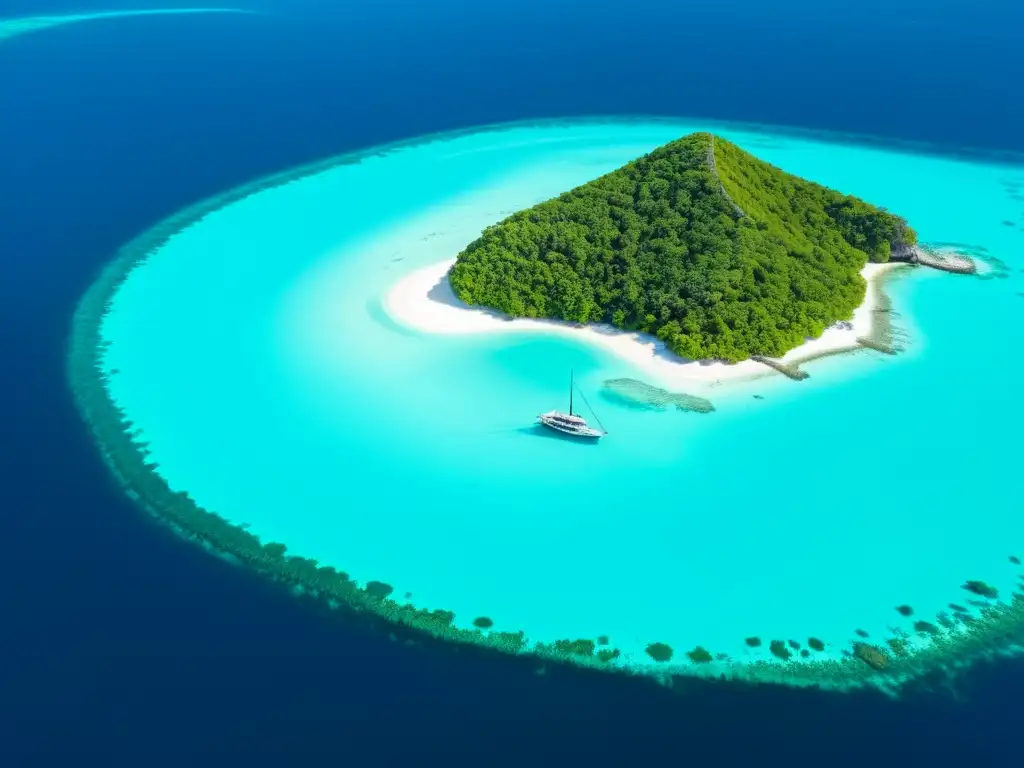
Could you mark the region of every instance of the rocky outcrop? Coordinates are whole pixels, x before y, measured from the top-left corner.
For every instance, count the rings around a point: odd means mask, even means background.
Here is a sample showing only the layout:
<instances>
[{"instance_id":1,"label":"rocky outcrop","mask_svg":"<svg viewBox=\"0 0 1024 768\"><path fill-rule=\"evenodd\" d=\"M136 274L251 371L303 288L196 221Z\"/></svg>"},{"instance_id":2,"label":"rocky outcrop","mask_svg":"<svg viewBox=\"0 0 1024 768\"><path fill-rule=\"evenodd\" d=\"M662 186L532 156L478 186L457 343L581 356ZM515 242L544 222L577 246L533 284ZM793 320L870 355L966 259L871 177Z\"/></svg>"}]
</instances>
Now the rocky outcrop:
<instances>
[{"instance_id":1,"label":"rocky outcrop","mask_svg":"<svg viewBox=\"0 0 1024 768\"><path fill-rule=\"evenodd\" d=\"M922 265L949 272L961 274L973 274L977 272L977 265L974 260L964 255L951 251L926 249L916 245L910 245L896 238L891 244L890 262L898 262Z\"/></svg>"},{"instance_id":2,"label":"rocky outcrop","mask_svg":"<svg viewBox=\"0 0 1024 768\"><path fill-rule=\"evenodd\" d=\"M917 255L919 248L915 245L909 245L901 238L895 238L891 243L890 261L895 262L917 263Z\"/></svg>"},{"instance_id":3,"label":"rocky outcrop","mask_svg":"<svg viewBox=\"0 0 1024 768\"><path fill-rule=\"evenodd\" d=\"M799 369L796 364L787 364L780 361L780 360L760 355L751 355L750 359L765 365L781 373L791 379L798 381L809 378L809 374Z\"/></svg>"}]
</instances>

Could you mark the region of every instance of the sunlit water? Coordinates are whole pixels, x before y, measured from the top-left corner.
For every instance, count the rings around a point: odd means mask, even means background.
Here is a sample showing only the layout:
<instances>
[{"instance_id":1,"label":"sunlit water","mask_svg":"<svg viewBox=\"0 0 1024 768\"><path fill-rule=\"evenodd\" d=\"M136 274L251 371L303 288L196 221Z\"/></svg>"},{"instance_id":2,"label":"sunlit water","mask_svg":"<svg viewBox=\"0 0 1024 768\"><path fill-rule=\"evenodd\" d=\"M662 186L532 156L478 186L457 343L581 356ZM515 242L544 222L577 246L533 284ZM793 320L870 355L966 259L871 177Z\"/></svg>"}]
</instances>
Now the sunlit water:
<instances>
[{"instance_id":1,"label":"sunlit water","mask_svg":"<svg viewBox=\"0 0 1024 768\"><path fill-rule=\"evenodd\" d=\"M419 607L453 609L459 627L487 615L499 630L525 630L531 641L608 636L631 663L650 663L642 649L657 640L685 652L697 645L741 659L769 659L768 640L822 638L836 656L861 629L877 639L974 597L960 588L965 579L985 580L1008 598L1021 571L1008 558L1024 552L1018 437L1024 418L1020 395L1024 266L1024 169L687 123L609 121L505 127L414 144L263 191L215 212L178 234L129 277L105 323L114 396L138 426L171 486L262 537L364 580L384 580ZM635 410L601 396L605 378L643 375L608 354L568 339L525 334L437 338L408 331L387 318L380 299L403 273L454 256L488 224L600 175L681 134L709 128L785 169L880 204L907 217L924 241L977 245L1011 265L1008 278L988 280L918 270L890 285L908 352L895 358L868 352L810 363L807 382L776 378L715 393L713 414ZM531 427L536 413L567 406L570 367L610 435L595 447L552 438ZM751 635L765 640L758 650L743 643ZM915 609L908 619L894 609L904 603Z\"/></svg>"},{"instance_id":2,"label":"sunlit water","mask_svg":"<svg viewBox=\"0 0 1024 768\"><path fill-rule=\"evenodd\" d=\"M12 18L0 18L0 41L31 33L82 22L138 17L192 14L225 13L253 13L247 10L228 8L166 8L159 9L122 10Z\"/></svg>"}]
</instances>

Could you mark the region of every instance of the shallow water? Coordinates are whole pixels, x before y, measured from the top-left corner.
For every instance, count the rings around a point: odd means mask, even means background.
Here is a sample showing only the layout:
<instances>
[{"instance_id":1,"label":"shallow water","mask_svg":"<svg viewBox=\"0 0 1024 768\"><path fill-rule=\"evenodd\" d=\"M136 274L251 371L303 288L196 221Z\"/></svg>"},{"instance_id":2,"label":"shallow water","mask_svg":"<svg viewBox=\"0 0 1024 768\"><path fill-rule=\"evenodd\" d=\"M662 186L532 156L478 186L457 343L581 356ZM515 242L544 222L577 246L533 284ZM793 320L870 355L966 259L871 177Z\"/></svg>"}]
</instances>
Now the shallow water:
<instances>
[{"instance_id":1,"label":"shallow water","mask_svg":"<svg viewBox=\"0 0 1024 768\"><path fill-rule=\"evenodd\" d=\"M650 642L667 642L679 652L700 646L741 659L769 659L767 640L821 638L837 656L859 629L878 639L973 597L959 586L967 579L985 580L1008 598L1021 570L1008 556L1024 556L1024 521L1016 475L1024 410L1018 397L1024 304L1024 201L1013 198L1024 169L690 123L630 121L548 124L457 135L400 148L258 193L207 216L170 240L125 282L104 325L113 395L142 433L169 484L262 537L364 580L384 580L419 607L453 609L459 627L490 616L497 630L522 629L535 641L607 635L629 663L650 663L642 649ZM641 375L627 364L571 339L525 334L436 338L405 330L386 318L380 299L405 272L454 256L489 223L595 177L671 139L697 129L711 129L789 171L866 198L906 216L924 241L979 246L1011 267L1005 280L915 272L889 285L908 352L893 358L868 352L806 364L813 377L801 383L778 377L713 393L714 414L640 411L601 396L603 379ZM536 413L566 404L569 367L611 435L594 447L539 434L531 425ZM758 650L744 645L750 635L765 640ZM903 603L915 608L909 619L894 610Z\"/></svg>"}]
</instances>

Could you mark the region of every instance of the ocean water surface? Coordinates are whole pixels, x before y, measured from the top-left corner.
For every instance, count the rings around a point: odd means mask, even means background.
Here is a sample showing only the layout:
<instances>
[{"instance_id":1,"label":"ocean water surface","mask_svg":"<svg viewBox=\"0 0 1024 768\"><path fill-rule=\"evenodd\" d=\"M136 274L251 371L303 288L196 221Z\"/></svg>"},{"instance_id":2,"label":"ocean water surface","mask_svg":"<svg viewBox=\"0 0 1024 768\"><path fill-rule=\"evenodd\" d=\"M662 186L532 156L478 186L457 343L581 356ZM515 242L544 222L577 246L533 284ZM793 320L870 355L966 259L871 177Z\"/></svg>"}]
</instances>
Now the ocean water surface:
<instances>
[{"instance_id":1,"label":"ocean water surface","mask_svg":"<svg viewBox=\"0 0 1024 768\"><path fill-rule=\"evenodd\" d=\"M827 646L810 659L842 658L860 638L927 644L933 636L917 620L954 632L951 603L974 615L988 602L962 588L969 579L992 585L1008 601L1024 572L1010 558L1024 547L1024 531L1010 442L1024 419L1017 394L1020 362L1005 353L1024 342L1019 323L1024 206L1014 193L1024 182L1022 168L694 121L596 120L491 127L409 143L259 192L206 215L170 239L127 278L103 324L112 391L172 487L261 537L365 581L387 582L400 602L455 612L457 627L488 616L497 631L524 631L531 643L606 636L626 667L653 667L646 645L667 642L679 656L699 646L722 656L710 669L772 659L768 641L821 639ZM642 411L602 396L604 379L644 375L577 341L543 336L434 337L405 329L387 317L381 298L405 272L452 257L490 223L604 173L665 142L696 129L713 130L788 171L865 198L906 216L926 243L953 243L996 263L1001 280L912 271L889 284L906 351L893 358L868 351L807 364L810 380L771 379L713 390L714 414ZM597 446L556 440L533 427L535 413L566 405L570 368L610 435Z\"/></svg>"},{"instance_id":2,"label":"ocean water surface","mask_svg":"<svg viewBox=\"0 0 1024 768\"><path fill-rule=\"evenodd\" d=\"M1020 410L1013 398L1021 300L1021 171L991 159L1022 151L1023 5L1005 0L865 0L854 7L801 0L699 4L554 2L255 0L229 4L260 13L162 14L27 27L23 19L188 8L195 0L4 0L0 5L0 573L0 765L406 765L436 758L448 765L916 765L1012 765L1023 677L1020 659L986 663L955 679L923 679L893 699L868 689L845 693L691 680L669 687L445 643L413 647L200 550L150 522L113 479L76 411L66 380L67 331L76 302L118 247L175 211L252 179L331 155L446 130L541 117L650 114L707 116L929 141L982 162L961 162L762 135L709 121L761 156L904 212L927 240L981 247L1011 265L1008 278L984 280L918 272L890 284L907 352L817 361L807 382L764 381L760 390L717 395L713 415L625 411L601 394L605 377L637 374L596 350L549 337L419 337L388 319L379 299L413 266L452 257L482 225L694 127L696 122L539 126L441 141L307 179L208 217L162 250L121 297L146 329L109 325L126 364L114 392L144 420L168 476L231 518L365 579L394 583L396 599L455 608L462 626L478 611L541 638L605 633L638 664L649 640L677 643L675 662L696 643L747 661L746 634L821 632L831 657L867 630L873 643L964 598L963 579L989 579L1006 596L1019 539L1012 516ZM568 446L524 432L538 409L564 407L569 366L612 435L598 448ZM145 309L129 300L147 294L146 269L160 275L161 291Z\"/></svg>"},{"instance_id":3,"label":"ocean water surface","mask_svg":"<svg viewBox=\"0 0 1024 768\"><path fill-rule=\"evenodd\" d=\"M89 13L72 13L19 17L0 17L0 41L30 33L39 32L57 27L91 21L107 21L124 18L185 14L228 13L246 13L239 9L213 7L185 8L174 8L139 10L98 11Z\"/></svg>"}]
</instances>

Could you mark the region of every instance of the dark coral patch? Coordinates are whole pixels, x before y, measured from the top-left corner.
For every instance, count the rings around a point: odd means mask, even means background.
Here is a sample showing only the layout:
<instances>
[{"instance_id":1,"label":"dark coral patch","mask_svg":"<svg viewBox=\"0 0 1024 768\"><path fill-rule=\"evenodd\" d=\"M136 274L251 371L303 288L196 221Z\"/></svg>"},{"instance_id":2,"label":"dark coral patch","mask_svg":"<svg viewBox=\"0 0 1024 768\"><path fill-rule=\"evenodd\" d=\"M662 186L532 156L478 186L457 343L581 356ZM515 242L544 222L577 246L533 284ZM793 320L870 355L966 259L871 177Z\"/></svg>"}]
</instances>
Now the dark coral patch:
<instances>
[{"instance_id":1,"label":"dark coral patch","mask_svg":"<svg viewBox=\"0 0 1024 768\"><path fill-rule=\"evenodd\" d=\"M713 659L712 655L707 650L700 646L697 647L686 654L693 663L710 663Z\"/></svg>"},{"instance_id":2,"label":"dark coral patch","mask_svg":"<svg viewBox=\"0 0 1024 768\"><path fill-rule=\"evenodd\" d=\"M745 639L746 645L753 648L759 647L763 644L759 637L749 637Z\"/></svg>"},{"instance_id":3,"label":"dark coral patch","mask_svg":"<svg viewBox=\"0 0 1024 768\"><path fill-rule=\"evenodd\" d=\"M391 585L377 581L369 581L363 590L372 597L383 600L393 593L394 589Z\"/></svg>"},{"instance_id":4,"label":"dark coral patch","mask_svg":"<svg viewBox=\"0 0 1024 768\"><path fill-rule=\"evenodd\" d=\"M1012 563L1016 565L1020 565L1021 561L1018 557L1011 555L1008 560Z\"/></svg>"},{"instance_id":5,"label":"dark coral patch","mask_svg":"<svg viewBox=\"0 0 1024 768\"><path fill-rule=\"evenodd\" d=\"M654 660L660 662L668 662L672 657L674 652L670 645L662 643L651 643L646 648L646 653Z\"/></svg>"},{"instance_id":6,"label":"dark coral patch","mask_svg":"<svg viewBox=\"0 0 1024 768\"><path fill-rule=\"evenodd\" d=\"M597 639L597 644L603 646L608 645L609 641L609 637L606 635L600 635Z\"/></svg>"},{"instance_id":7,"label":"dark coral patch","mask_svg":"<svg viewBox=\"0 0 1024 768\"><path fill-rule=\"evenodd\" d=\"M875 646L864 643L856 642L853 647L853 655L867 664L877 671L883 671L888 667L889 659L886 653L881 649Z\"/></svg>"},{"instance_id":8,"label":"dark coral patch","mask_svg":"<svg viewBox=\"0 0 1024 768\"><path fill-rule=\"evenodd\" d=\"M769 645L769 649L772 654L778 658L786 661L790 660L792 654L786 646L785 642L781 640L772 640Z\"/></svg>"},{"instance_id":9,"label":"dark coral patch","mask_svg":"<svg viewBox=\"0 0 1024 768\"><path fill-rule=\"evenodd\" d=\"M936 635L941 633L936 625L926 621L920 620L914 623L914 628L917 632Z\"/></svg>"},{"instance_id":10,"label":"dark coral patch","mask_svg":"<svg viewBox=\"0 0 1024 768\"><path fill-rule=\"evenodd\" d=\"M611 649L607 648L603 648L597 652L596 656L599 661L607 663L620 656L620 650L616 648Z\"/></svg>"},{"instance_id":11,"label":"dark coral patch","mask_svg":"<svg viewBox=\"0 0 1024 768\"><path fill-rule=\"evenodd\" d=\"M911 606L907 605L900 605L895 609L903 616L908 617L913 614L913 610Z\"/></svg>"},{"instance_id":12,"label":"dark coral patch","mask_svg":"<svg viewBox=\"0 0 1024 768\"><path fill-rule=\"evenodd\" d=\"M481 629L488 629L493 627L493 621L488 617L479 617L473 620L473 625Z\"/></svg>"},{"instance_id":13,"label":"dark coral patch","mask_svg":"<svg viewBox=\"0 0 1024 768\"><path fill-rule=\"evenodd\" d=\"M798 650L801 648L801 644L797 641L791 639L787 641L790 648L794 650Z\"/></svg>"},{"instance_id":14,"label":"dark coral patch","mask_svg":"<svg viewBox=\"0 0 1024 768\"><path fill-rule=\"evenodd\" d=\"M955 612L960 613L965 613L969 610L967 608L958 604L953 603L949 603L948 607Z\"/></svg>"},{"instance_id":15,"label":"dark coral patch","mask_svg":"<svg viewBox=\"0 0 1024 768\"><path fill-rule=\"evenodd\" d=\"M994 599L998 598L998 590L982 581L976 580L967 580L962 586L962 588L973 593L987 598Z\"/></svg>"},{"instance_id":16,"label":"dark coral patch","mask_svg":"<svg viewBox=\"0 0 1024 768\"><path fill-rule=\"evenodd\" d=\"M808 646L814 650L819 652L824 650L825 646L824 642L817 638L812 637L808 639Z\"/></svg>"},{"instance_id":17,"label":"dark coral patch","mask_svg":"<svg viewBox=\"0 0 1024 768\"><path fill-rule=\"evenodd\" d=\"M807 658L810 656L810 652L806 649L802 649L800 652L800 656L803 658Z\"/></svg>"},{"instance_id":18,"label":"dark coral patch","mask_svg":"<svg viewBox=\"0 0 1024 768\"><path fill-rule=\"evenodd\" d=\"M861 629L856 629L855 632L856 635L862 638L868 638L869 634L865 631Z\"/></svg>"}]
</instances>

